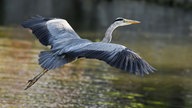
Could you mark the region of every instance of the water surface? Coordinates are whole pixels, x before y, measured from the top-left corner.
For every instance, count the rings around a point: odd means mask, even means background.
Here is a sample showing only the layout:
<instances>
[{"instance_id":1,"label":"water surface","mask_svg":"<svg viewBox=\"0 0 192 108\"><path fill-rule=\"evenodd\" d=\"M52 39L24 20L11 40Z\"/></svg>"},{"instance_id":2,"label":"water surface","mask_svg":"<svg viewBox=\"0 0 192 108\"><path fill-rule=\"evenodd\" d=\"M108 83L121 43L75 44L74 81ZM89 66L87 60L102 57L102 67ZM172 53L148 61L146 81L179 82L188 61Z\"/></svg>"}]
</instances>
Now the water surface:
<instances>
[{"instance_id":1,"label":"water surface","mask_svg":"<svg viewBox=\"0 0 192 108\"><path fill-rule=\"evenodd\" d=\"M113 42L120 43L132 49L137 52L152 65L158 70L154 73L143 77L132 75L118 69L109 66L104 62L96 60L81 59L57 69L50 71L44 76L33 86L27 90L23 90L27 81L42 70L38 64L38 53L42 50L46 50L48 49L39 44L39 42L26 31L20 29L6 28L0 28L0 104L0 108L27 108L40 107L57 108L61 107L82 108L86 107L101 108L112 108L110 107L119 108L192 108L192 51L191 49L192 45L190 37L186 39L169 37L165 38L145 36L143 37L133 37L115 36ZM90 35L90 39L97 41L98 39L94 36L88 33L79 33L83 35Z\"/></svg>"}]
</instances>

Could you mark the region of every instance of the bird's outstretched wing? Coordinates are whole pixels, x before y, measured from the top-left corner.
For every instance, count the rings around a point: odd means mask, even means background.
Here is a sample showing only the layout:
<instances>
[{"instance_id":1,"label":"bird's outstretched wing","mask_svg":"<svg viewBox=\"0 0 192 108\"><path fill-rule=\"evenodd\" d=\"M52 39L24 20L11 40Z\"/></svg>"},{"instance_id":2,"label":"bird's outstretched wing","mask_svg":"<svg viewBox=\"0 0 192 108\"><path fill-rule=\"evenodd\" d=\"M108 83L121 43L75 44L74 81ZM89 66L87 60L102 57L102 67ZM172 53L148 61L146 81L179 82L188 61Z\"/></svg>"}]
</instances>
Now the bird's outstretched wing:
<instances>
[{"instance_id":1,"label":"bird's outstretched wing","mask_svg":"<svg viewBox=\"0 0 192 108\"><path fill-rule=\"evenodd\" d=\"M71 56L82 58L80 57L83 57L93 59L98 59L104 61L110 65L112 66L120 69L138 75L136 74L142 75L150 73L148 72L153 72L155 69L151 66L137 54L129 49L121 45L109 43L96 42L88 45L82 48L77 49L79 50L74 50L67 53Z\"/></svg>"},{"instance_id":2,"label":"bird's outstretched wing","mask_svg":"<svg viewBox=\"0 0 192 108\"><path fill-rule=\"evenodd\" d=\"M80 38L77 34L68 23L67 21L63 19L51 18L45 18L41 16L36 16L29 19L27 20L22 23L22 26L26 28L30 28L35 35L43 45L47 46L48 45L52 45L53 43L53 41L66 40L66 41L72 39L80 39Z\"/></svg>"}]
</instances>

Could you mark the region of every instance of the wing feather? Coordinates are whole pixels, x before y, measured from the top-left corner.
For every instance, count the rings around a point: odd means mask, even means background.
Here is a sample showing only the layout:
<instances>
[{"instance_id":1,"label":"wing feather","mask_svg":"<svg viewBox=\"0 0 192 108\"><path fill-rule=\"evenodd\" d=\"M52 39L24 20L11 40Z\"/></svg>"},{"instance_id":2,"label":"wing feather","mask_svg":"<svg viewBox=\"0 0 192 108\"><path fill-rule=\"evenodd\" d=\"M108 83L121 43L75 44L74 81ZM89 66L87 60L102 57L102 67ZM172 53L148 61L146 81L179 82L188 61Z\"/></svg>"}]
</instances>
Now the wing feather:
<instances>
[{"instance_id":1,"label":"wing feather","mask_svg":"<svg viewBox=\"0 0 192 108\"><path fill-rule=\"evenodd\" d=\"M126 56L125 58L123 70L127 71L128 63L128 57Z\"/></svg>"},{"instance_id":2,"label":"wing feather","mask_svg":"<svg viewBox=\"0 0 192 108\"><path fill-rule=\"evenodd\" d=\"M148 72L153 72L155 69L151 66L137 54L129 49L117 44L105 43L99 42L95 42L97 43L93 43L86 46L78 49L79 50L75 50L68 52L68 54L74 57L78 57L79 58L83 57L93 59L98 59L104 61L110 65L114 67L118 68L122 70L127 71L134 74L139 75L137 74L142 75L150 73Z\"/></svg>"},{"instance_id":3,"label":"wing feather","mask_svg":"<svg viewBox=\"0 0 192 108\"><path fill-rule=\"evenodd\" d=\"M46 46L48 45L52 45L56 42L60 40L78 39L80 39L80 38L70 25L69 25L67 21L63 19L51 18L45 18L41 16L35 16L25 21L21 24L24 28L28 28L32 30L32 32L39 40L42 44Z\"/></svg>"},{"instance_id":4,"label":"wing feather","mask_svg":"<svg viewBox=\"0 0 192 108\"><path fill-rule=\"evenodd\" d=\"M120 65L120 67L123 71L124 69L126 60L126 56L122 56L122 57L121 60L122 58Z\"/></svg>"}]
</instances>

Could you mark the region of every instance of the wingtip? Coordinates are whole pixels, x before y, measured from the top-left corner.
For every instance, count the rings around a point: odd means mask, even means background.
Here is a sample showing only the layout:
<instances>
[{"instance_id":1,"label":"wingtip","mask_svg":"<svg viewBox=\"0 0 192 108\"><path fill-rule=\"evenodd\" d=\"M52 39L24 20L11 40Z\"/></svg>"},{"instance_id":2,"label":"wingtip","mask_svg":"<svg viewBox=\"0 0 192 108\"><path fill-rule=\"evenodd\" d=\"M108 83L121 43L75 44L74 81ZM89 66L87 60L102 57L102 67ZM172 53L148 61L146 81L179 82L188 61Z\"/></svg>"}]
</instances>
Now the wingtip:
<instances>
[{"instance_id":1,"label":"wingtip","mask_svg":"<svg viewBox=\"0 0 192 108\"><path fill-rule=\"evenodd\" d=\"M21 23L21 26L25 28L28 28L33 25L30 24L33 24L37 22L41 22L44 18L45 20L45 18L39 15L34 15L36 16L30 17L30 18L26 20Z\"/></svg>"}]
</instances>

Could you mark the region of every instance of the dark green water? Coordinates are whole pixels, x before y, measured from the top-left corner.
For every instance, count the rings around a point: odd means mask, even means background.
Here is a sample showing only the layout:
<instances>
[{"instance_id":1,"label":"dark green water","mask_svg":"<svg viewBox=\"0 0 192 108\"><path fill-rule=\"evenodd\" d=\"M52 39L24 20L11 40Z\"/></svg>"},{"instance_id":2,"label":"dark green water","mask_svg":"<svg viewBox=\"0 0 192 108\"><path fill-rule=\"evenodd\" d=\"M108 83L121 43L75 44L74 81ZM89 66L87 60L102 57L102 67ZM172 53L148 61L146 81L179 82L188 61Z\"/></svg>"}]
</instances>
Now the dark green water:
<instances>
[{"instance_id":1,"label":"dark green water","mask_svg":"<svg viewBox=\"0 0 192 108\"><path fill-rule=\"evenodd\" d=\"M50 71L44 76L33 86L28 90L23 90L27 81L40 72L41 72L41 68L38 65L38 53L42 50L46 50L46 48L39 44L39 42L28 33L20 29L4 28L0 28L0 108L33 108L37 107L58 108L91 108L165 108L192 108L192 102L192 47L191 38L173 38L169 37L165 38L145 37L135 37L137 38L120 36L114 37L114 42L123 44L137 52L159 71L143 77L131 75L126 72L113 68L101 61L95 60L81 59L66 65L61 68ZM98 40L91 36L92 40ZM84 35L87 33L79 33Z\"/></svg>"}]
</instances>

